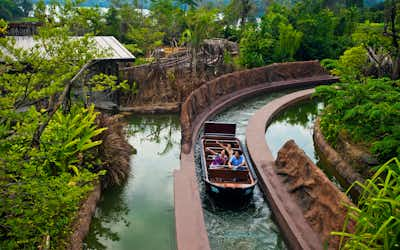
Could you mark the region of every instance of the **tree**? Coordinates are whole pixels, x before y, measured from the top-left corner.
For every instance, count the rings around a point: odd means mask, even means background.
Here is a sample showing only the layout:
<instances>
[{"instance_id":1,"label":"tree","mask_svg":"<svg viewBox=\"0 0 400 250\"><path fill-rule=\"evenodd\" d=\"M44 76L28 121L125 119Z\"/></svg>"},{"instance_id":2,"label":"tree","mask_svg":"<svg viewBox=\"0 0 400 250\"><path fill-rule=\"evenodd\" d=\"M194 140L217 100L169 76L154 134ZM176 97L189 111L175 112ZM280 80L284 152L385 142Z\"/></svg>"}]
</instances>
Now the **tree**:
<instances>
[{"instance_id":1,"label":"tree","mask_svg":"<svg viewBox=\"0 0 400 250\"><path fill-rule=\"evenodd\" d=\"M22 10L23 14L24 17L28 17L31 11L33 11L33 5L31 0L16 0L16 3L18 7Z\"/></svg>"},{"instance_id":2,"label":"tree","mask_svg":"<svg viewBox=\"0 0 400 250\"><path fill-rule=\"evenodd\" d=\"M8 21L16 19L23 16L23 12L19 7L15 1L11 0L2 0L1 4L0 5L0 18Z\"/></svg>"},{"instance_id":3,"label":"tree","mask_svg":"<svg viewBox=\"0 0 400 250\"><path fill-rule=\"evenodd\" d=\"M177 46L178 40L185 27L184 12L171 0L153 0L150 7L152 20L156 23L157 27L152 27L164 33L163 42L166 44L170 44L173 46Z\"/></svg>"},{"instance_id":4,"label":"tree","mask_svg":"<svg viewBox=\"0 0 400 250\"><path fill-rule=\"evenodd\" d=\"M247 67L255 67L274 62L290 61L294 59L294 56L298 50L302 41L303 33L293 28L288 19L282 12L282 10L275 5L272 5L269 10L262 18L262 20L259 26L255 25L248 28L243 35L240 44L240 60L241 64Z\"/></svg>"},{"instance_id":5,"label":"tree","mask_svg":"<svg viewBox=\"0 0 400 250\"><path fill-rule=\"evenodd\" d=\"M365 74L368 64L367 50L363 46L358 46L349 49L345 51L343 55L338 59L337 68L332 72L335 74L341 76L343 81L347 81L351 82L355 80L360 80Z\"/></svg>"},{"instance_id":6,"label":"tree","mask_svg":"<svg viewBox=\"0 0 400 250\"><path fill-rule=\"evenodd\" d=\"M229 25L233 25L234 27L239 23L242 30L243 30L247 21L254 13L255 9L255 5L254 1L250 0L231 0L224 10L224 18L225 22Z\"/></svg>"},{"instance_id":7,"label":"tree","mask_svg":"<svg viewBox=\"0 0 400 250\"><path fill-rule=\"evenodd\" d=\"M101 55L93 45L88 35L81 39L69 39L69 34L66 28L42 28L39 32L37 39L37 45L28 53L25 51L14 47L12 40L6 39L2 39L1 44L7 50L10 55L2 55L6 60L8 66L18 70L18 74L13 73L13 71L2 74L0 78L4 93L8 94L3 98L1 117L6 117L15 118L11 114L16 112L17 109L30 104L38 104L40 108L44 110L32 137L32 145L39 146L41 135L55 113L61 106L67 98L72 84L70 81L83 66L86 63L92 59Z\"/></svg>"},{"instance_id":8,"label":"tree","mask_svg":"<svg viewBox=\"0 0 400 250\"><path fill-rule=\"evenodd\" d=\"M392 58L393 69L392 70L392 76L391 74L392 79L399 79L400 75L400 59L399 28L398 24L399 20L399 15L398 11L399 5L398 1L394 0L387 0L385 3L385 21L384 32L383 34L391 39L391 46L390 51Z\"/></svg>"},{"instance_id":9,"label":"tree","mask_svg":"<svg viewBox=\"0 0 400 250\"><path fill-rule=\"evenodd\" d=\"M73 84L71 80L83 66L92 59L104 54L95 48L89 36L78 39L71 39L67 27L61 28L45 26L39 30L39 34L35 37L37 45L28 51L16 47L13 38L0 38L0 55L4 62L0 66L0 139L0 189L5 191L0 192L0 226L0 249L21 249L45 246L50 237L53 248L65 248L65 239L69 237L71 224L74 220L79 206L101 174L101 162L96 156L96 147L103 142L93 138L105 130L97 127L95 121L97 114L92 107L85 109L81 101L72 102L69 96Z\"/></svg>"},{"instance_id":10,"label":"tree","mask_svg":"<svg viewBox=\"0 0 400 250\"><path fill-rule=\"evenodd\" d=\"M297 51L299 48L302 40L303 34L302 32L295 30L291 24L285 24L281 23L279 26L279 44L276 48L275 55L276 60L279 61L290 61L294 60L294 56Z\"/></svg>"},{"instance_id":11,"label":"tree","mask_svg":"<svg viewBox=\"0 0 400 250\"><path fill-rule=\"evenodd\" d=\"M192 60L192 73L196 76L197 72L197 68L198 56L199 49L204 39L211 37L216 34L219 30L217 23L216 25L217 10L213 9L209 10L203 7L202 8L189 10L186 17L186 21L188 28L182 35L182 42L187 42L190 48Z\"/></svg>"}]
</instances>

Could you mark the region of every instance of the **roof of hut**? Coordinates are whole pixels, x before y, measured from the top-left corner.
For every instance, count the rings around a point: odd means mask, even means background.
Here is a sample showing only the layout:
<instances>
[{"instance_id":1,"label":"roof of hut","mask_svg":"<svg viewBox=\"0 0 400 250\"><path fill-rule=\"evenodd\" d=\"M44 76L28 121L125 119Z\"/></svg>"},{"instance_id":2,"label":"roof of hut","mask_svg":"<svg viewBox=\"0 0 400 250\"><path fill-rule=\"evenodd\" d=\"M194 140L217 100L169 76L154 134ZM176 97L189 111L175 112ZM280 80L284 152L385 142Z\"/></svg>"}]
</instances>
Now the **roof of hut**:
<instances>
[{"instance_id":1,"label":"roof of hut","mask_svg":"<svg viewBox=\"0 0 400 250\"><path fill-rule=\"evenodd\" d=\"M103 51L107 51L108 55L107 58L95 58L98 60L122 60L126 61L127 60L132 61L136 58L114 37L112 36L95 36L91 38L94 39L95 44L98 49ZM37 43L33 36L12 36L16 42L15 47L22 48L26 50L32 49ZM70 37L73 39L79 38L81 37Z\"/></svg>"}]
</instances>

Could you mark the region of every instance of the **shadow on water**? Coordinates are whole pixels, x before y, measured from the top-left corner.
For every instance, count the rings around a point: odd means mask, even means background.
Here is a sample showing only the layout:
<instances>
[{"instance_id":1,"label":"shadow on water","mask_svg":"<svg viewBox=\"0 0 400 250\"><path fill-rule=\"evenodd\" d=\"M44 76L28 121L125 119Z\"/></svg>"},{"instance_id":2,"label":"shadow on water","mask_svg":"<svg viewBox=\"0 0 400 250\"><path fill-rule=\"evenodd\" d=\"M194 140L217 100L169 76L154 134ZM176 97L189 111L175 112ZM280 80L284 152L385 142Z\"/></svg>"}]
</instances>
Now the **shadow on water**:
<instances>
[{"instance_id":1,"label":"shadow on water","mask_svg":"<svg viewBox=\"0 0 400 250\"><path fill-rule=\"evenodd\" d=\"M130 124L125 127L128 142L137 149L137 154L131 157L131 173L125 183L120 186L109 188L104 191L91 224L89 233L85 240L84 249L149 249L171 250L176 249L173 201L173 171L179 167L180 140L180 124L178 115L144 115L131 117L126 121Z\"/></svg>"}]
</instances>

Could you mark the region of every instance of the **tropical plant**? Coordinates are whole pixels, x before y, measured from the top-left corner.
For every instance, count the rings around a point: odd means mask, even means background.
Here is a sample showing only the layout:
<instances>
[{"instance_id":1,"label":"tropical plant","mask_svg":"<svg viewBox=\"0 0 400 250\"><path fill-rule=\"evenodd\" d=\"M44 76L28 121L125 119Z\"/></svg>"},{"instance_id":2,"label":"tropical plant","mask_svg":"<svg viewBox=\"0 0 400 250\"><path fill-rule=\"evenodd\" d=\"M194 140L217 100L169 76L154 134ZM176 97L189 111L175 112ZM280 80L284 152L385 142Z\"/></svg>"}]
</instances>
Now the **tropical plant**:
<instances>
[{"instance_id":1,"label":"tropical plant","mask_svg":"<svg viewBox=\"0 0 400 250\"><path fill-rule=\"evenodd\" d=\"M400 162L398 158L393 158L379 168L373 176L364 183L356 182L351 186L359 185L363 190L358 202L358 207L347 205L348 212L342 232L332 232L332 235L336 235L341 236L340 249L398 249L400 246L400 203L399 199L400 195ZM349 232L345 230L350 220L356 222L356 224L354 232Z\"/></svg>"},{"instance_id":2,"label":"tropical plant","mask_svg":"<svg viewBox=\"0 0 400 250\"><path fill-rule=\"evenodd\" d=\"M335 147L340 133L349 135L349 139L353 142L366 146L379 160L382 163L394 157L400 157L400 128L398 125L400 118L400 86L398 81L393 81L385 78L379 79L372 79L368 78L362 83L356 81L352 83L345 83L332 86L322 86L317 88L317 95L322 97L326 104L326 107L321 116L321 128L324 135L329 142Z\"/></svg>"}]
</instances>

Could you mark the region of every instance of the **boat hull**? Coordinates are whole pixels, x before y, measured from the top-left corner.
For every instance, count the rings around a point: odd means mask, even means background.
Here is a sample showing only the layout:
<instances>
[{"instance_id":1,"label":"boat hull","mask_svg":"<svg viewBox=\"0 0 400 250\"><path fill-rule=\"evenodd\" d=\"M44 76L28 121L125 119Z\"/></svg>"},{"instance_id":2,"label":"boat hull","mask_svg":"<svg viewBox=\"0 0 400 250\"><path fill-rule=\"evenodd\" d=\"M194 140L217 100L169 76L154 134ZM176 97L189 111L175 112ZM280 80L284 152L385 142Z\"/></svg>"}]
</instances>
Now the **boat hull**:
<instances>
[{"instance_id":1,"label":"boat hull","mask_svg":"<svg viewBox=\"0 0 400 250\"><path fill-rule=\"evenodd\" d=\"M255 187L255 185L250 186L246 188L233 188L221 187L213 184L205 180L203 180L206 188L206 191L210 194L218 196L238 197L244 197L251 196Z\"/></svg>"}]
</instances>

